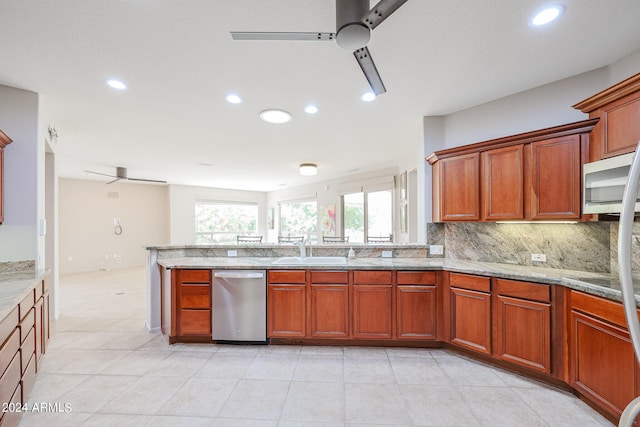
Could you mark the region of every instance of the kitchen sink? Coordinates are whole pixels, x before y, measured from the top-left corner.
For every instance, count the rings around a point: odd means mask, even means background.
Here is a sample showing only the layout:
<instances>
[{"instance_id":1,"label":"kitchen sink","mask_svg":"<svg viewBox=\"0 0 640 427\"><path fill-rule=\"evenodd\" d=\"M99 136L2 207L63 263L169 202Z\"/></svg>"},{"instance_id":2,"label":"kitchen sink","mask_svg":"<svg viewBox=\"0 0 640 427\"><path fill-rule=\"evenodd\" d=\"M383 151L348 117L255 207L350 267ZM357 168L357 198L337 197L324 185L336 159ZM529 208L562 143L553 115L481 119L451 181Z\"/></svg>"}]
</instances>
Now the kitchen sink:
<instances>
[{"instance_id":1,"label":"kitchen sink","mask_svg":"<svg viewBox=\"0 0 640 427\"><path fill-rule=\"evenodd\" d=\"M281 264L290 265L346 265L348 260L344 257L330 256L319 256L317 257L282 257L275 260L272 264L277 265L283 265Z\"/></svg>"}]
</instances>

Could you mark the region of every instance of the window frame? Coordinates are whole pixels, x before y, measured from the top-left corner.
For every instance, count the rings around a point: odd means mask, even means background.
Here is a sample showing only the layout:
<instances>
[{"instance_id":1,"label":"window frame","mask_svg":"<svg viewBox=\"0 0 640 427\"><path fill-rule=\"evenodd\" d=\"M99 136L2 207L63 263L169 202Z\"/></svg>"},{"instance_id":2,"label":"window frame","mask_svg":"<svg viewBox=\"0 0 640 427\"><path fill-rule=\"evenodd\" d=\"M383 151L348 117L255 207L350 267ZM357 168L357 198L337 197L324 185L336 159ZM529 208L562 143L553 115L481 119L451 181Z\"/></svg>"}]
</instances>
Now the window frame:
<instances>
[{"instance_id":1,"label":"window frame","mask_svg":"<svg viewBox=\"0 0 640 427\"><path fill-rule=\"evenodd\" d=\"M241 235L260 235L260 221L259 223L260 206L258 202L244 201L219 200L203 199L197 199L194 204L194 235L196 244L234 243L236 242L236 236ZM255 207L255 231L244 230L240 231L235 230L231 231L198 231L197 227L198 223L198 219L196 213L199 205L237 206L248 206ZM218 235L231 235L232 234L234 239L231 239L227 242L216 242L213 236ZM209 241L198 243L198 236L210 236Z\"/></svg>"}]
</instances>

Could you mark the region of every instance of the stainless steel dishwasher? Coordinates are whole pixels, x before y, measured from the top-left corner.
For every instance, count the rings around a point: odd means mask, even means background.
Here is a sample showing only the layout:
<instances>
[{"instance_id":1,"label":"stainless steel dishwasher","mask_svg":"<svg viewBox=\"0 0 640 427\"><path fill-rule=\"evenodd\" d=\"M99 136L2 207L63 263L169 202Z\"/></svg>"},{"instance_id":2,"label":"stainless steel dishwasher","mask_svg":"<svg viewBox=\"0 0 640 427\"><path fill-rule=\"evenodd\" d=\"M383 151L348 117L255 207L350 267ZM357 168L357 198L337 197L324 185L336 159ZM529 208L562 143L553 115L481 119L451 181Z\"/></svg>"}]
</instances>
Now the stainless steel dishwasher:
<instances>
[{"instance_id":1,"label":"stainless steel dishwasher","mask_svg":"<svg viewBox=\"0 0 640 427\"><path fill-rule=\"evenodd\" d=\"M213 273L212 332L212 340L227 342L252 343L266 343L266 270L218 270Z\"/></svg>"}]
</instances>

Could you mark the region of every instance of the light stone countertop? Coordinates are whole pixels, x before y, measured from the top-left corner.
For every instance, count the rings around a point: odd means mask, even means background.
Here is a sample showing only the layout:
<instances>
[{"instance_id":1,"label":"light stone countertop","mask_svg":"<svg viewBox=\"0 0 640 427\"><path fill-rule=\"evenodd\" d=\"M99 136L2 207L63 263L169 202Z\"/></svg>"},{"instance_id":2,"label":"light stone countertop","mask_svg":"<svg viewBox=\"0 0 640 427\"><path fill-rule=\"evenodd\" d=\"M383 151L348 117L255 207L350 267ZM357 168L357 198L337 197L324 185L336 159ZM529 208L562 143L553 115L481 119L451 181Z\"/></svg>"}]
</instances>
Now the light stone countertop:
<instances>
[{"instance_id":1,"label":"light stone countertop","mask_svg":"<svg viewBox=\"0 0 640 427\"><path fill-rule=\"evenodd\" d=\"M0 274L0 321L4 319L27 295L31 291L34 289L49 272L49 270L39 270L29 269L31 270L4 272Z\"/></svg>"},{"instance_id":2,"label":"light stone countertop","mask_svg":"<svg viewBox=\"0 0 640 427\"><path fill-rule=\"evenodd\" d=\"M387 269L410 270L445 270L453 272L490 276L547 284L556 284L613 300L622 301L622 295L617 276L606 274L573 270L569 270L473 261L430 258L365 258L347 259L346 265L298 264L272 264L278 258L270 257L180 257L157 259L158 264L166 268L244 269L304 269L327 270L362 269L382 270ZM640 283L636 283L634 287L636 298L636 304L640 307Z\"/></svg>"}]
</instances>

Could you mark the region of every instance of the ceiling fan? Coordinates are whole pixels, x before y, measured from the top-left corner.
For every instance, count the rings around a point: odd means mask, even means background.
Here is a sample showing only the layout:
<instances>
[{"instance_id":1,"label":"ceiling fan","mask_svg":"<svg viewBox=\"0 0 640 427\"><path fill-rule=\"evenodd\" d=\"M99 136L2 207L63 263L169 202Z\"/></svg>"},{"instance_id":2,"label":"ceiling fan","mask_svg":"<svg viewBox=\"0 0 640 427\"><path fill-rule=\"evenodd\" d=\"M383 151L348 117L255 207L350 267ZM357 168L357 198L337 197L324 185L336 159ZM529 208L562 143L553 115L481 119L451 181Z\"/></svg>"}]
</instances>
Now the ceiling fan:
<instances>
[{"instance_id":1,"label":"ceiling fan","mask_svg":"<svg viewBox=\"0 0 640 427\"><path fill-rule=\"evenodd\" d=\"M386 92L384 85L366 45L370 38L370 32L374 29L408 0L381 0L369 11L369 0L336 0L336 33L318 32L247 32L231 31L232 40L268 40L301 41L329 41L335 39L340 48L351 51L356 59L376 96Z\"/></svg>"},{"instance_id":2,"label":"ceiling fan","mask_svg":"<svg viewBox=\"0 0 640 427\"><path fill-rule=\"evenodd\" d=\"M166 183L166 181L145 179L137 178L129 178L127 172L127 168L123 167L116 167L116 175L106 174L92 171L84 170L84 172L92 174L105 176L110 177L114 179L105 184L110 184L121 180L136 181L140 182L161 183Z\"/></svg>"}]
</instances>

